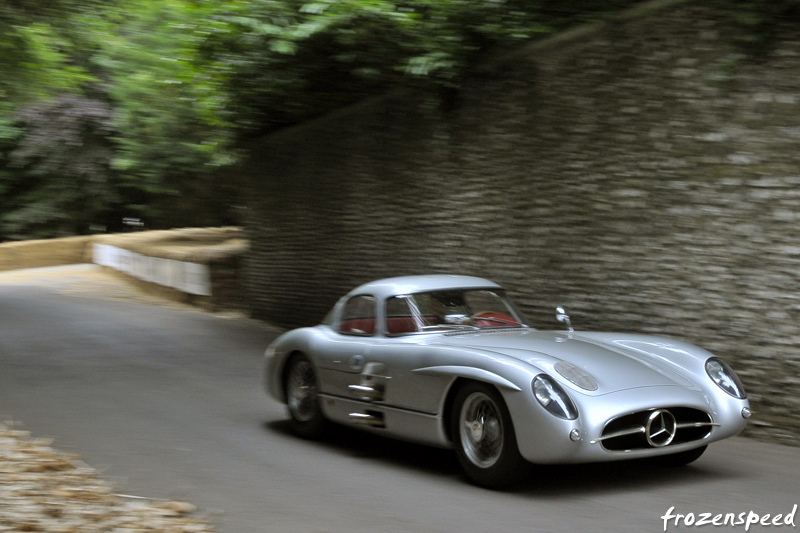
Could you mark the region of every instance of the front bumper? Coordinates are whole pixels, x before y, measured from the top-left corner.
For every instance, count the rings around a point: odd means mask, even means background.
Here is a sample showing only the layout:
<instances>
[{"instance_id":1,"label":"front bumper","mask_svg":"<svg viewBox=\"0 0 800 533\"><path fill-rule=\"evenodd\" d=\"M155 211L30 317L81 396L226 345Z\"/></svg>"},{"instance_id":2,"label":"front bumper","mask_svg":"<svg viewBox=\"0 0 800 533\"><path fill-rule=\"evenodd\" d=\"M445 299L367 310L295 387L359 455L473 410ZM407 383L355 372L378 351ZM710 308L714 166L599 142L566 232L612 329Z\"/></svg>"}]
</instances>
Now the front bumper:
<instances>
[{"instance_id":1,"label":"front bumper","mask_svg":"<svg viewBox=\"0 0 800 533\"><path fill-rule=\"evenodd\" d=\"M525 399L518 395L516 399L507 398L514 422L519 451L527 461L544 464L601 462L667 455L696 448L741 433L748 421L742 414L743 409L750 407L748 401L733 398L720 390L718 394L675 386L659 386L629 389L594 397L571 395L578 408L579 417L572 421L542 417L540 413L533 411L538 405L523 405ZM654 424L664 424L663 418L669 419L671 408L677 418L684 416L681 410L707 413L710 424L701 430L685 432L683 438L659 440L653 439L654 444L633 440L630 446L605 446L602 438L604 429L614 420L639 413L654 413ZM654 425L651 430L654 435L658 430ZM662 411L669 412L659 419Z\"/></svg>"}]
</instances>

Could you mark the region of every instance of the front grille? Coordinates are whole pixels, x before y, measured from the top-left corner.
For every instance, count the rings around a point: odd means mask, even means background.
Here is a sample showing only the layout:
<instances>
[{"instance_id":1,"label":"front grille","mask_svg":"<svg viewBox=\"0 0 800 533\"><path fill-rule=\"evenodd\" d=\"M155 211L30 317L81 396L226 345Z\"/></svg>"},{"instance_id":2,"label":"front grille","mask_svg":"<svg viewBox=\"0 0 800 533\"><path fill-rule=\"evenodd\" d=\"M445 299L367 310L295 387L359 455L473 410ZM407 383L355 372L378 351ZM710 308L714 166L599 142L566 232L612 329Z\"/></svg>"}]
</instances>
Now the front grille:
<instances>
[{"instance_id":1,"label":"front grille","mask_svg":"<svg viewBox=\"0 0 800 533\"><path fill-rule=\"evenodd\" d=\"M621 416L611 420L605 427L599 440L605 449L611 451L624 451L669 446L700 440L709 436L714 425L710 415L704 411L698 409L683 407L668 407L659 409L651 409ZM670 432L674 432L674 436L670 439L665 438ZM650 419L650 434L648 439L648 423ZM674 417L674 429L672 425L672 417Z\"/></svg>"}]
</instances>

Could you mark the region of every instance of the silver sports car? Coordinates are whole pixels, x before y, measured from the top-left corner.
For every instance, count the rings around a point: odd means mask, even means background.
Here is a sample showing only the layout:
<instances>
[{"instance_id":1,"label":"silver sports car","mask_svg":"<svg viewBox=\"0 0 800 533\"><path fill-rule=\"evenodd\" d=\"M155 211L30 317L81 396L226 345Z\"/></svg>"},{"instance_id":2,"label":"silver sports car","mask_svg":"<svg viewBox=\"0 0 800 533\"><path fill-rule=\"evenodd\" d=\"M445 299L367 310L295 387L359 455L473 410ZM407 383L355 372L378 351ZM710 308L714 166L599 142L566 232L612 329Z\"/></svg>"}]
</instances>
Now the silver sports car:
<instances>
[{"instance_id":1,"label":"silver sports car","mask_svg":"<svg viewBox=\"0 0 800 533\"><path fill-rule=\"evenodd\" d=\"M496 488L515 483L527 475L531 464L580 463L651 457L667 465L682 465L697 459L711 442L736 435L745 427L751 411L741 381L726 363L705 350L683 342L645 335L574 331L565 310L558 308L556 318L566 326L564 331L543 331L531 328L500 286L485 279L463 276L433 275L391 278L364 284L342 297L320 325L288 331L273 342L266 351L266 387L269 394L287 405L293 431L307 438L320 437L329 421L355 425L390 436L454 449L468 478L478 485Z\"/></svg>"}]
</instances>

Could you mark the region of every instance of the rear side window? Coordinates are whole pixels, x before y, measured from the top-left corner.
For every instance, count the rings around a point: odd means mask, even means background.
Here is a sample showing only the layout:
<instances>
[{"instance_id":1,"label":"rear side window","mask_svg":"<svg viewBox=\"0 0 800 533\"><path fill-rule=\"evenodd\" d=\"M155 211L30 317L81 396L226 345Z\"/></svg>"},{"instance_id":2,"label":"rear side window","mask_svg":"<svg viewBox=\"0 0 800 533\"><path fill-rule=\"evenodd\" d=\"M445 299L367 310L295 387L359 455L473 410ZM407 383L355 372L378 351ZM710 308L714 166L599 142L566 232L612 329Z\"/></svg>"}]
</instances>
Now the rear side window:
<instances>
[{"instance_id":1,"label":"rear side window","mask_svg":"<svg viewBox=\"0 0 800 533\"><path fill-rule=\"evenodd\" d=\"M386 306L386 332L390 335L396 335L417 332L422 322L418 317L418 313L414 313L411 308L409 296L398 296L387 299Z\"/></svg>"},{"instance_id":2,"label":"rear side window","mask_svg":"<svg viewBox=\"0 0 800 533\"><path fill-rule=\"evenodd\" d=\"M339 326L339 332L352 335L371 335L375 333L376 311L376 306L375 297L368 295L359 295L351 298L347 301L343 309Z\"/></svg>"}]
</instances>

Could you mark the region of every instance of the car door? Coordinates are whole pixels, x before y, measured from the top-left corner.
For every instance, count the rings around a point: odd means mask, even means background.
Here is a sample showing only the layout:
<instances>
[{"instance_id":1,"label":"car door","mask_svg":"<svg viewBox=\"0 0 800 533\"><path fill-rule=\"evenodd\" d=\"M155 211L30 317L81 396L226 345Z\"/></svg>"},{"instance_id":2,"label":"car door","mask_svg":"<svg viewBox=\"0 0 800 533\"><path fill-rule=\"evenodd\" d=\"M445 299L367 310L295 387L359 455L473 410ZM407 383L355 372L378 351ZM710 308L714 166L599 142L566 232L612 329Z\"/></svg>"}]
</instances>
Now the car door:
<instances>
[{"instance_id":1,"label":"car door","mask_svg":"<svg viewBox=\"0 0 800 533\"><path fill-rule=\"evenodd\" d=\"M439 411L444 392L451 379L447 376L419 373L414 370L428 366L432 360L430 347L424 342L429 336L422 335L377 338L367 355L364 369L359 375L359 380L355 384L373 388L377 391L373 398L364 398L386 406L422 413L434 414Z\"/></svg>"},{"instance_id":2,"label":"car door","mask_svg":"<svg viewBox=\"0 0 800 533\"><path fill-rule=\"evenodd\" d=\"M352 296L344 305L339 320L328 334L329 338L325 342L325 347L318 362L322 392L341 397L354 397L349 386L358 380L358 376L364 369L367 357L374 342L377 332L377 308L375 298L370 294Z\"/></svg>"},{"instance_id":3,"label":"car door","mask_svg":"<svg viewBox=\"0 0 800 533\"><path fill-rule=\"evenodd\" d=\"M347 387L351 397L376 404L376 408L384 406L430 414L438 412L445 389L450 381L448 377L414 372L420 368L429 365L433 358L434 349L428 345L429 335L421 334L421 321L413 319L409 308L401 297L390 298L378 312L379 323L376 334L370 338L368 350L364 350L363 368L353 377Z\"/></svg>"}]
</instances>

